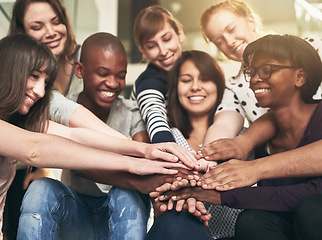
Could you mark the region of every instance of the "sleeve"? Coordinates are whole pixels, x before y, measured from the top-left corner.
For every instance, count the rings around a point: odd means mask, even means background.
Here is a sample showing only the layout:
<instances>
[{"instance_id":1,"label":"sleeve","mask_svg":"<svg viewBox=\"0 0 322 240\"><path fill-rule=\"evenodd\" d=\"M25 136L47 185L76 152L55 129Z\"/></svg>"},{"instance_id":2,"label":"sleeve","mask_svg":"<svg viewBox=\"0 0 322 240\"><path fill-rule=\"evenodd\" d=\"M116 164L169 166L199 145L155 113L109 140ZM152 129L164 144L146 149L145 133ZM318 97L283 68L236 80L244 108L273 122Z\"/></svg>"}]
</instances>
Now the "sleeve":
<instances>
[{"instance_id":1,"label":"sleeve","mask_svg":"<svg viewBox=\"0 0 322 240\"><path fill-rule=\"evenodd\" d=\"M229 111L236 111L239 113L245 118L245 113L236 94L231 89L226 87L224 92L222 100L217 109L217 110L215 114L221 113L220 112L228 110Z\"/></svg>"},{"instance_id":2,"label":"sleeve","mask_svg":"<svg viewBox=\"0 0 322 240\"><path fill-rule=\"evenodd\" d=\"M137 101L140 111L141 115L147 126L147 130L152 143L167 142L175 142L175 141L171 133L170 128L167 121L166 102L165 98L167 91L166 81L160 77L155 77L151 74L148 76L140 79L136 84L136 97Z\"/></svg>"},{"instance_id":3,"label":"sleeve","mask_svg":"<svg viewBox=\"0 0 322 240\"><path fill-rule=\"evenodd\" d=\"M77 103L68 99L56 90L53 90L51 95L49 112L50 110L50 120L51 120L64 125L69 126L69 121L71 117L74 112L80 105Z\"/></svg>"},{"instance_id":4,"label":"sleeve","mask_svg":"<svg viewBox=\"0 0 322 240\"><path fill-rule=\"evenodd\" d=\"M144 131L146 131L146 127L144 122L142 118L141 117L140 112L137 105L135 101L133 101L133 105L130 110L132 114L131 125L130 134L132 138L136 133Z\"/></svg>"},{"instance_id":5,"label":"sleeve","mask_svg":"<svg viewBox=\"0 0 322 240\"><path fill-rule=\"evenodd\" d=\"M293 211L300 201L306 197L313 194L322 193L322 178L313 178L306 182L298 184L283 186L248 187L244 188L236 189L221 193L221 197L222 205L224 205L235 208L248 209L253 209L271 211L278 211L280 212Z\"/></svg>"}]
</instances>

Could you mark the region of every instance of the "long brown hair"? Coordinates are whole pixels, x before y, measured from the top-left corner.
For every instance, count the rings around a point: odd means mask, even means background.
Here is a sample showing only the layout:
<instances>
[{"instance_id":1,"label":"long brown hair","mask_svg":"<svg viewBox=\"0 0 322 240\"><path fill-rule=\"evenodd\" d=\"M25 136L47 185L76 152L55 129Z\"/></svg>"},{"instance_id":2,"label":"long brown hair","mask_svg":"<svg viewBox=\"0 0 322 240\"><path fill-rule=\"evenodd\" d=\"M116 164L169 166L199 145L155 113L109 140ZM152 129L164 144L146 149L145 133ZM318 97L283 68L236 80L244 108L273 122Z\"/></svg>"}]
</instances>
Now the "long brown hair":
<instances>
[{"instance_id":1,"label":"long brown hair","mask_svg":"<svg viewBox=\"0 0 322 240\"><path fill-rule=\"evenodd\" d=\"M57 73L57 64L55 58L46 45L27 35L23 34L12 34L0 40L0 95L0 115L1 119L28 130L40 132L43 132L45 128L45 123L48 118L48 108L50 91ZM44 97L40 99L34 104L26 115L19 114L17 111L22 102L25 97L25 93L26 83L32 72L40 70L43 66L47 66L44 71L48 76L48 81L45 90L46 92Z\"/></svg>"},{"instance_id":2,"label":"long brown hair","mask_svg":"<svg viewBox=\"0 0 322 240\"><path fill-rule=\"evenodd\" d=\"M72 61L75 56L77 50L77 46L73 29L65 8L62 4L60 0L16 0L16 1L13 7L12 16L9 28L8 35L16 33L25 33L24 22L25 11L29 4L37 2L44 2L50 4L50 5L56 13L62 23L66 26L67 32L67 40L62 53L59 57L59 60L64 59L70 61Z\"/></svg>"},{"instance_id":3,"label":"long brown hair","mask_svg":"<svg viewBox=\"0 0 322 240\"><path fill-rule=\"evenodd\" d=\"M185 51L182 55L178 60L170 75L168 93L169 94L168 101L168 110L169 126L178 128L181 131L185 138L188 139L190 134L193 129L189 119L187 111L183 108L179 101L178 94L178 78L180 71L181 66L188 60L192 61L200 72L201 75L206 79L215 83L217 87L217 100L213 108L209 111L208 120L208 126L210 126L213 122L215 112L218 106L222 99L225 87L225 82L224 75L219 65L215 59L208 54L201 51L194 50L190 51Z\"/></svg>"}]
</instances>

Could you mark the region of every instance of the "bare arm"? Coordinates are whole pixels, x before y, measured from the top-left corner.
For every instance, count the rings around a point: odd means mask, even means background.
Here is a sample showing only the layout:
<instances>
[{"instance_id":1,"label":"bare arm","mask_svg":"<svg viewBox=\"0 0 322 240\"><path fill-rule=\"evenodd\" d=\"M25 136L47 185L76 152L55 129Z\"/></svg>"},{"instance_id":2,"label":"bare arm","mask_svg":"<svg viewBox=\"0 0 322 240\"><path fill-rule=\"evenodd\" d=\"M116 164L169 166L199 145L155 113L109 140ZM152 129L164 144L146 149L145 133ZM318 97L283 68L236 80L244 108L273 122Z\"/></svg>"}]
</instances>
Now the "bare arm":
<instances>
[{"instance_id":1,"label":"bare arm","mask_svg":"<svg viewBox=\"0 0 322 240\"><path fill-rule=\"evenodd\" d=\"M249 128L243 133L232 139L221 139L214 141L200 149L201 156L203 156L208 160L224 160L233 158L235 159L246 160L248 154L253 148L270 140L276 134L277 130L273 117L271 113L266 113L251 124Z\"/></svg>"},{"instance_id":2,"label":"bare arm","mask_svg":"<svg viewBox=\"0 0 322 240\"><path fill-rule=\"evenodd\" d=\"M322 176L322 140L318 141L299 148L294 149L289 151L276 154L263 158L256 160L254 165L259 171L258 176L259 180L275 178L302 177L311 177Z\"/></svg>"},{"instance_id":3,"label":"bare arm","mask_svg":"<svg viewBox=\"0 0 322 240\"><path fill-rule=\"evenodd\" d=\"M215 140L223 138L232 138L236 136L241 130L243 126L244 122L242 115L235 111L227 110L228 111L223 111L217 114L216 115L213 123L209 128L204 139L203 145L205 146Z\"/></svg>"},{"instance_id":4,"label":"bare arm","mask_svg":"<svg viewBox=\"0 0 322 240\"><path fill-rule=\"evenodd\" d=\"M221 205L221 203L220 192L218 192L214 190L206 190L199 187L185 187L187 188L182 188L176 191L170 191L165 193L157 198L157 201L163 201L167 200L171 198L172 200L177 201L184 199L186 200L190 198L194 198L199 201L207 202L216 205Z\"/></svg>"},{"instance_id":5,"label":"bare arm","mask_svg":"<svg viewBox=\"0 0 322 240\"><path fill-rule=\"evenodd\" d=\"M322 175L322 140L321 140L305 146L288 151L251 161L230 160L217 166L212 170L204 175L199 185L201 185L206 189L214 189L223 191L252 185L261 180L267 179L295 177L314 177Z\"/></svg>"},{"instance_id":6,"label":"bare arm","mask_svg":"<svg viewBox=\"0 0 322 240\"><path fill-rule=\"evenodd\" d=\"M247 150L247 152L251 151L253 148L267 142L274 137L277 132L277 127L273 116L271 112L268 112L260 117L250 125L250 126L245 132L240 135L242 135L244 140L245 140L245 143L243 147Z\"/></svg>"},{"instance_id":7,"label":"bare arm","mask_svg":"<svg viewBox=\"0 0 322 240\"><path fill-rule=\"evenodd\" d=\"M15 159L33 166L40 167L47 167L73 169L101 169L110 170L127 171L136 174L154 174L152 173L173 174L178 171L167 168L181 167L176 163L153 161L145 159L128 157L117 154L96 149L82 145L65 138L48 134L38 133L27 131L12 125L4 121L0 121L0 132L2 133L0 137L0 155L10 158Z\"/></svg>"},{"instance_id":8,"label":"bare arm","mask_svg":"<svg viewBox=\"0 0 322 240\"><path fill-rule=\"evenodd\" d=\"M154 190L157 187L165 182L171 182L175 180L174 176L156 174L148 176L141 176L128 173L119 171L110 171L88 170L77 170L77 174L88 179L92 181L110 185L121 187L129 189L133 189L141 192L142 193L147 194Z\"/></svg>"},{"instance_id":9,"label":"bare arm","mask_svg":"<svg viewBox=\"0 0 322 240\"><path fill-rule=\"evenodd\" d=\"M99 149L130 156L143 157L150 159L161 159L166 161L175 162L180 160L187 166L192 168L197 166L197 161L194 155L187 150L173 143L151 144L143 143L126 139L119 138L104 134L84 128L69 128L51 121L49 123L48 133L49 133L68 138L83 144Z\"/></svg>"}]
</instances>

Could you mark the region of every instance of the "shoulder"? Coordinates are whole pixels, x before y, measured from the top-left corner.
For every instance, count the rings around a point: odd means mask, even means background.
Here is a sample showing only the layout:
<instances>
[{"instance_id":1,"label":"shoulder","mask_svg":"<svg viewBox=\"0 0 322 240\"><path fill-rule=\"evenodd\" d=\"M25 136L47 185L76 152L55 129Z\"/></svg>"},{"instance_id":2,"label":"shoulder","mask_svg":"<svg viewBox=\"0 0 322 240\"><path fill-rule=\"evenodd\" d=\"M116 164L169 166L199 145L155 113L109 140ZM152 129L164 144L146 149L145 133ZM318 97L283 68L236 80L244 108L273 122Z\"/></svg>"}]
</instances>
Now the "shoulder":
<instances>
[{"instance_id":1,"label":"shoulder","mask_svg":"<svg viewBox=\"0 0 322 240\"><path fill-rule=\"evenodd\" d=\"M152 64L150 63L147 67L145 71L142 73L140 75L136 81L135 84L137 89L138 89L143 86L146 88L152 87L152 89L154 85L159 83L166 84L166 80L164 75Z\"/></svg>"},{"instance_id":2,"label":"shoulder","mask_svg":"<svg viewBox=\"0 0 322 240\"><path fill-rule=\"evenodd\" d=\"M75 111L80 105L77 103L65 97L60 93L56 90L53 90L52 93L49 106L50 115L50 119L57 122L68 126L69 124L70 119L72 115Z\"/></svg>"},{"instance_id":3,"label":"shoulder","mask_svg":"<svg viewBox=\"0 0 322 240\"><path fill-rule=\"evenodd\" d=\"M239 70L237 75L229 77L226 82L229 88L230 87L239 87L237 88L245 87L249 88L249 84L246 81L243 74L245 67L241 66Z\"/></svg>"},{"instance_id":4,"label":"shoulder","mask_svg":"<svg viewBox=\"0 0 322 240\"><path fill-rule=\"evenodd\" d=\"M115 105L120 106L118 107L123 107L131 111L132 111L138 108L137 102L133 100L124 98L123 96L118 96L115 100ZM114 106L114 103L113 104Z\"/></svg>"},{"instance_id":5,"label":"shoulder","mask_svg":"<svg viewBox=\"0 0 322 240\"><path fill-rule=\"evenodd\" d=\"M156 66L151 63L149 63L144 71L140 74L139 78L142 77L149 75L162 74L158 69Z\"/></svg>"},{"instance_id":6,"label":"shoulder","mask_svg":"<svg viewBox=\"0 0 322 240\"><path fill-rule=\"evenodd\" d=\"M317 106L313 113L311 119L309 120L313 120L318 119L316 120L320 122L321 120L322 122L322 100L320 101L319 101Z\"/></svg>"},{"instance_id":7,"label":"shoulder","mask_svg":"<svg viewBox=\"0 0 322 240\"><path fill-rule=\"evenodd\" d=\"M55 103L56 104L69 105L78 106L80 105L73 101L71 101L71 100L67 98L58 91L56 90L52 90L50 103L53 104Z\"/></svg>"},{"instance_id":8,"label":"shoulder","mask_svg":"<svg viewBox=\"0 0 322 240\"><path fill-rule=\"evenodd\" d=\"M75 102L77 102L77 100L79 96L80 93L73 93L75 94L70 94L66 96L67 98Z\"/></svg>"},{"instance_id":9,"label":"shoulder","mask_svg":"<svg viewBox=\"0 0 322 240\"><path fill-rule=\"evenodd\" d=\"M319 103L312 114L309 121L307 125L299 146L303 146L308 144L322 139L322 130L321 126L322 116L322 101L319 102Z\"/></svg>"}]
</instances>

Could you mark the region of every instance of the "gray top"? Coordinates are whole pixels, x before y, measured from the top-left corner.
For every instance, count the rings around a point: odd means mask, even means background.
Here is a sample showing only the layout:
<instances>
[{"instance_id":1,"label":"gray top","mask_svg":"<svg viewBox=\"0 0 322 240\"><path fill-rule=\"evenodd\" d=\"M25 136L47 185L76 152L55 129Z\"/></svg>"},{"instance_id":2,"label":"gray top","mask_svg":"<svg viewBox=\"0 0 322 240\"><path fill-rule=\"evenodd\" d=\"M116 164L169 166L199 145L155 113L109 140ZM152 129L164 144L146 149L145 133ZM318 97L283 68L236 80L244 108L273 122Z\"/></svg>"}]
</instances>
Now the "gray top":
<instances>
[{"instance_id":1,"label":"gray top","mask_svg":"<svg viewBox=\"0 0 322 240\"><path fill-rule=\"evenodd\" d=\"M59 91L53 89L50 101L50 109L49 107L50 114L50 118L51 120L64 125L69 126L69 121L71 117L74 112L80 105L77 103L68 99L62 95Z\"/></svg>"},{"instance_id":2,"label":"gray top","mask_svg":"<svg viewBox=\"0 0 322 240\"><path fill-rule=\"evenodd\" d=\"M111 127L129 138L133 137L137 133L146 130L145 125L140 115L139 110L135 101L129 100L120 96L115 99L111 107L109 116L106 123ZM112 186L110 185L102 184L94 182L82 177L78 176L75 172L70 170L64 169L62 173L62 182L64 183L78 193L84 194L96 197L104 196L108 193ZM71 99L71 100L76 101L79 94L74 94L67 97Z\"/></svg>"}]
</instances>

